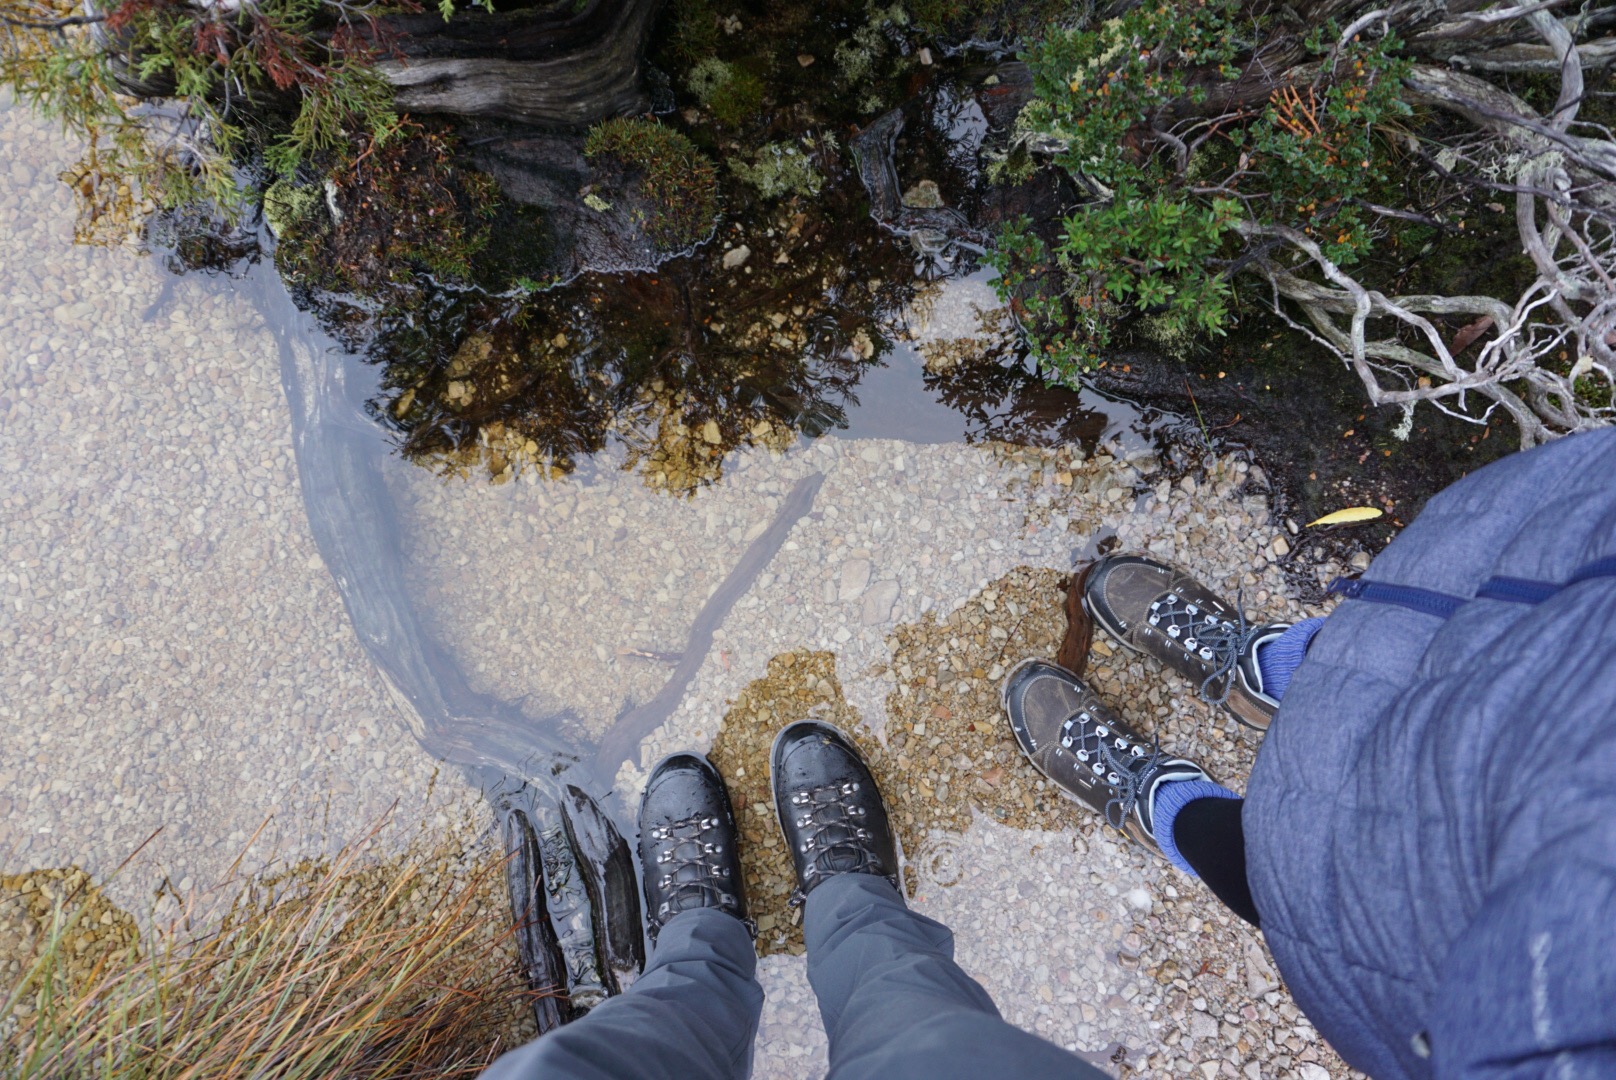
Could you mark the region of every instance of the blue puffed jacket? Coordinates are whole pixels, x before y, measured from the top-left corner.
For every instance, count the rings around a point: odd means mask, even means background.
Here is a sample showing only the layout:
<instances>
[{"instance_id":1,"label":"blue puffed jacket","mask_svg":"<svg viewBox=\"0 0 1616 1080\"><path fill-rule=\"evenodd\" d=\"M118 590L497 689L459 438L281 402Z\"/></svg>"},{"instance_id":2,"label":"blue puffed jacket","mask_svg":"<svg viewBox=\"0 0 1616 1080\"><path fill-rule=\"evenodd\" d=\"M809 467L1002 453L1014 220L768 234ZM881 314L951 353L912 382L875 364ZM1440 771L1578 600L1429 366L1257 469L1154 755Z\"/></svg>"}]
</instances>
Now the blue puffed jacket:
<instances>
[{"instance_id":1,"label":"blue puffed jacket","mask_svg":"<svg viewBox=\"0 0 1616 1080\"><path fill-rule=\"evenodd\" d=\"M1250 883L1268 942L1297 1003L1349 1063L1380 1080L1432 1077L1455 1080L1616 1077L1616 430L1577 435L1494 463L1440 493L1376 560L1322 627L1291 683L1256 761L1243 813Z\"/></svg>"}]
</instances>

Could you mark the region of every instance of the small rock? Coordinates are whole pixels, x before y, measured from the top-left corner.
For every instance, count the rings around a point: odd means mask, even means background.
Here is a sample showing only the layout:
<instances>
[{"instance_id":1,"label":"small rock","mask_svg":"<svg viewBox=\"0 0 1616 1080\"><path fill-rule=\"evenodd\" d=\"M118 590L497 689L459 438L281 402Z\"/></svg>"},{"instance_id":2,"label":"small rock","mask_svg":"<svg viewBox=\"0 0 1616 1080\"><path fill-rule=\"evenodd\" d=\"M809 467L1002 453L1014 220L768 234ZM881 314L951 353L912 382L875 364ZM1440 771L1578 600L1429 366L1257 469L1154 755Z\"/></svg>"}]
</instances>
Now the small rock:
<instances>
[{"instance_id":1,"label":"small rock","mask_svg":"<svg viewBox=\"0 0 1616 1080\"><path fill-rule=\"evenodd\" d=\"M1259 946L1254 943L1247 947L1245 969L1248 991L1251 997L1256 998L1279 988L1279 981Z\"/></svg>"},{"instance_id":2,"label":"small rock","mask_svg":"<svg viewBox=\"0 0 1616 1080\"><path fill-rule=\"evenodd\" d=\"M866 559L848 559L842 566L839 596L843 602L851 601L861 596L868 585L871 573L871 562Z\"/></svg>"},{"instance_id":3,"label":"small rock","mask_svg":"<svg viewBox=\"0 0 1616 1080\"><path fill-rule=\"evenodd\" d=\"M880 625L890 620L899 592L899 586L896 581L885 580L876 583L865 596L861 619L864 625Z\"/></svg>"},{"instance_id":4,"label":"small rock","mask_svg":"<svg viewBox=\"0 0 1616 1080\"><path fill-rule=\"evenodd\" d=\"M934 61L929 48L923 47L917 52L917 57L920 63L924 66L931 66Z\"/></svg>"},{"instance_id":5,"label":"small rock","mask_svg":"<svg viewBox=\"0 0 1616 1080\"><path fill-rule=\"evenodd\" d=\"M1350 563L1353 568L1360 571L1364 571L1368 569L1371 563L1371 558L1367 552L1359 551L1352 556Z\"/></svg>"},{"instance_id":6,"label":"small rock","mask_svg":"<svg viewBox=\"0 0 1616 1080\"><path fill-rule=\"evenodd\" d=\"M1274 539L1271 546L1271 549L1276 557L1282 557L1288 554L1291 550L1288 542L1282 535Z\"/></svg>"},{"instance_id":7,"label":"small rock","mask_svg":"<svg viewBox=\"0 0 1616 1080\"><path fill-rule=\"evenodd\" d=\"M1151 897L1148 891L1142 888L1135 888L1125 893L1124 900L1129 906L1140 911L1149 911L1152 905Z\"/></svg>"},{"instance_id":8,"label":"small rock","mask_svg":"<svg viewBox=\"0 0 1616 1080\"><path fill-rule=\"evenodd\" d=\"M797 55L797 61L801 67L806 68L815 63L816 58L810 54L803 53Z\"/></svg>"},{"instance_id":9,"label":"small rock","mask_svg":"<svg viewBox=\"0 0 1616 1080\"><path fill-rule=\"evenodd\" d=\"M747 245L742 244L726 252L722 259L722 265L724 269L734 269L743 265L750 258L751 250Z\"/></svg>"}]
</instances>

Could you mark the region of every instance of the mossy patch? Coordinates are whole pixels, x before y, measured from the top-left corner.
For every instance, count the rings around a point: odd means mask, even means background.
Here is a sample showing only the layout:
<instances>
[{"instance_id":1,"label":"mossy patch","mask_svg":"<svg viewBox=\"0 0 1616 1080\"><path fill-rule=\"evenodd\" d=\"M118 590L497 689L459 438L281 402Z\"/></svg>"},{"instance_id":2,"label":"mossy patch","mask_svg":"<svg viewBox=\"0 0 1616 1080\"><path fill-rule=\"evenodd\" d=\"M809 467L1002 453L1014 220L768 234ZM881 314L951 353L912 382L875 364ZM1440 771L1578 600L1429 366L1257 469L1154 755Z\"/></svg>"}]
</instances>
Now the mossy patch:
<instances>
[{"instance_id":1,"label":"mossy patch","mask_svg":"<svg viewBox=\"0 0 1616 1080\"><path fill-rule=\"evenodd\" d=\"M762 80L758 76L739 64L727 63L714 57L708 57L695 65L686 77L686 85L721 125L738 128L755 117L761 108L765 90Z\"/></svg>"},{"instance_id":2,"label":"mossy patch","mask_svg":"<svg viewBox=\"0 0 1616 1080\"><path fill-rule=\"evenodd\" d=\"M449 134L428 129L379 148L340 179L313 185L281 181L266 192L265 213L278 235L277 264L296 285L379 298L390 286L406 286L422 270L445 280L470 281L476 258L488 244L490 220L500 209L497 187L490 177L454 163L457 143Z\"/></svg>"},{"instance_id":3,"label":"mossy patch","mask_svg":"<svg viewBox=\"0 0 1616 1080\"><path fill-rule=\"evenodd\" d=\"M648 235L659 248L671 251L690 246L708 233L718 213L716 168L687 137L655 121L636 118L618 118L603 122L590 130L585 143L584 154L593 159L605 159L639 175L643 192L653 208L650 219L645 223Z\"/></svg>"}]
</instances>

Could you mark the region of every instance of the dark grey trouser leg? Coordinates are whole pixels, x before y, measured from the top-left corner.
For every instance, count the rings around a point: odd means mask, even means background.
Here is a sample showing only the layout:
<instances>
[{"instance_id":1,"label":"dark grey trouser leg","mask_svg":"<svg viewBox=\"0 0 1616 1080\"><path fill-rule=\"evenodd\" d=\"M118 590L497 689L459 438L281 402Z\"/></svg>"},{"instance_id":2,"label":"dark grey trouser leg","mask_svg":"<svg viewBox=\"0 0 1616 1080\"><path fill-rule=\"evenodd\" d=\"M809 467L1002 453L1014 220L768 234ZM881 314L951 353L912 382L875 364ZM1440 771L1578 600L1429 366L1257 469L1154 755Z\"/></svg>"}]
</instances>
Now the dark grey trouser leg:
<instances>
[{"instance_id":1,"label":"dark grey trouser leg","mask_svg":"<svg viewBox=\"0 0 1616 1080\"><path fill-rule=\"evenodd\" d=\"M830 1080L970 1080L998 1076L1029 1080L1104 1080L1104 1074L1073 1054L1004 1022L985 990L953 961L953 936L945 926L908 910L896 889L878 876L849 873L830 879L810 893L804 913L809 975L829 1038Z\"/></svg>"},{"instance_id":2,"label":"dark grey trouser leg","mask_svg":"<svg viewBox=\"0 0 1616 1080\"><path fill-rule=\"evenodd\" d=\"M750 1071L753 1041L758 1028L764 995L755 975L757 957L750 937L741 921L713 909L698 909L677 915L662 929L644 974L624 993L602 1003L585 1016L499 1058L479 1080L744 1080Z\"/></svg>"}]
</instances>

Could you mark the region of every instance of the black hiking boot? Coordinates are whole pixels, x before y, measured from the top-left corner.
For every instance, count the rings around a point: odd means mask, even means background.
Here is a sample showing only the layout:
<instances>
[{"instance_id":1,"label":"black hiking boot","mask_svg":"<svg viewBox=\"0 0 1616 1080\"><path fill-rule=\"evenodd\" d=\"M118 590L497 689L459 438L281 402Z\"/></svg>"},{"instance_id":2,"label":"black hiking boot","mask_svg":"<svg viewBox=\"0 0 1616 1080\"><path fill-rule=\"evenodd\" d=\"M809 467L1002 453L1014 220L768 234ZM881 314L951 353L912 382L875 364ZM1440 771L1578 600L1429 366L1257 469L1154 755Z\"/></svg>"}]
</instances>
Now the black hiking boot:
<instances>
[{"instance_id":1,"label":"black hiking boot","mask_svg":"<svg viewBox=\"0 0 1616 1080\"><path fill-rule=\"evenodd\" d=\"M778 734L771 750L771 783L777 817L792 857L799 884L791 903L800 904L813 889L830 877L846 873L878 874L900 888L900 852L874 779L856 747L836 727L810 720L791 724Z\"/></svg>"},{"instance_id":2,"label":"black hiking boot","mask_svg":"<svg viewBox=\"0 0 1616 1080\"><path fill-rule=\"evenodd\" d=\"M1078 676L1048 661L1026 659L1010 672L1002 689L1002 703L1016 740L1032 764L1064 793L1102 813L1110 825L1159 855L1161 851L1154 834L1153 801L1158 785L1170 781L1211 779L1202 768L1187 759L1169 757L1127 728L1114 713Z\"/></svg>"},{"instance_id":3,"label":"black hiking boot","mask_svg":"<svg viewBox=\"0 0 1616 1080\"><path fill-rule=\"evenodd\" d=\"M1258 730L1266 730L1280 703L1265 692L1256 650L1288 629L1288 622L1248 626L1244 614L1182 569L1139 555L1120 554L1103 557L1088 571L1082 601L1093 621L1126 648L1154 657L1196 684L1203 700L1222 706L1240 722Z\"/></svg>"},{"instance_id":4,"label":"black hiking boot","mask_svg":"<svg viewBox=\"0 0 1616 1080\"><path fill-rule=\"evenodd\" d=\"M643 872L648 924L653 942L661 928L678 913L697 908L716 908L743 921L751 931L737 846L738 830L727 791L719 772L702 756L692 753L676 753L662 760L652 772L641 801L639 849Z\"/></svg>"}]
</instances>

